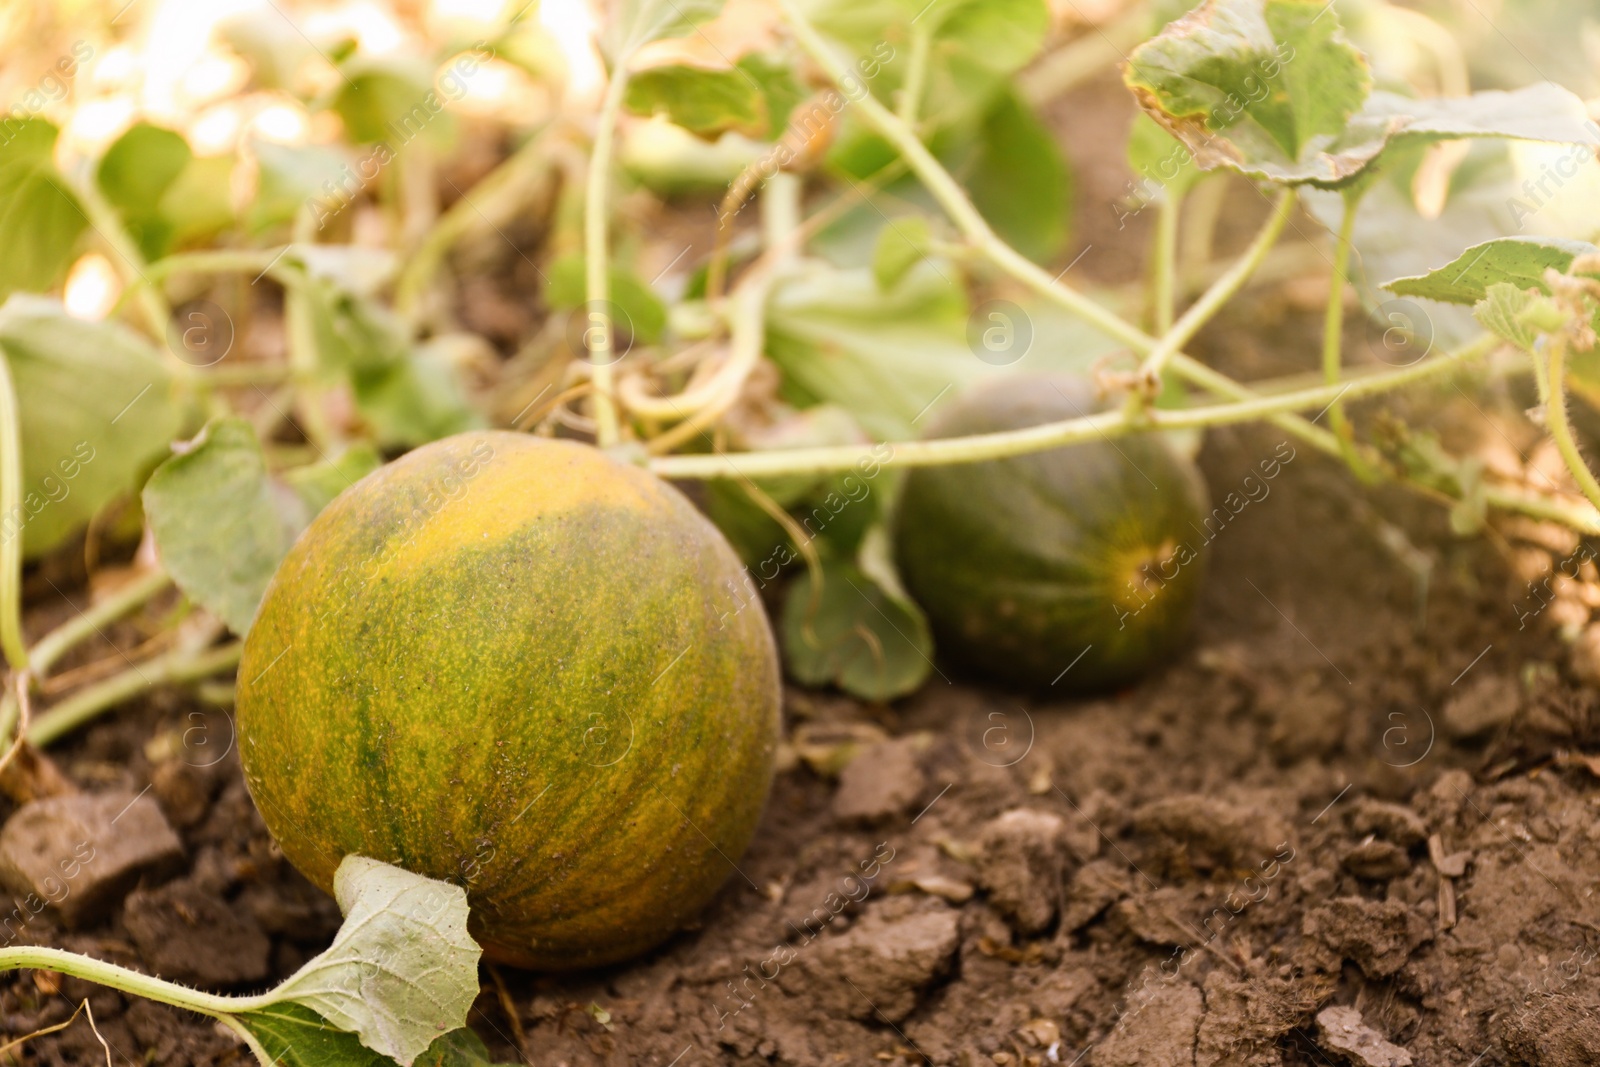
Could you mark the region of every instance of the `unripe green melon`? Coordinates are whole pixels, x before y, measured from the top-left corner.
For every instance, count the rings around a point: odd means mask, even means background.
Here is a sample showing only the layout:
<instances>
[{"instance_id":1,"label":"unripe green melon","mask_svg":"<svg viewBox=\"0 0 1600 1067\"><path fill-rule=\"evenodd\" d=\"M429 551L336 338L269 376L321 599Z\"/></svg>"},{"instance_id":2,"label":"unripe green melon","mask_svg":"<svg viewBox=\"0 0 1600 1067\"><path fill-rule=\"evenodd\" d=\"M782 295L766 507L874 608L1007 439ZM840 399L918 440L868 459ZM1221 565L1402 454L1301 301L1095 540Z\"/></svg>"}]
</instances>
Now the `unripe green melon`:
<instances>
[{"instance_id":1,"label":"unripe green melon","mask_svg":"<svg viewBox=\"0 0 1600 1067\"><path fill-rule=\"evenodd\" d=\"M419 448L360 481L331 502L295 544L272 581L247 639L239 673L238 726L245 779L266 823L292 863L326 890L342 857L354 852L467 888L472 931L492 959L551 970L593 966L637 954L665 939L707 903L751 841L770 787L779 732L780 682L774 643L759 601L744 595L739 561L717 530L671 487L588 446L501 432L463 434Z\"/></svg>"},{"instance_id":2,"label":"unripe green melon","mask_svg":"<svg viewBox=\"0 0 1600 1067\"><path fill-rule=\"evenodd\" d=\"M999 460L914 469L907 474L893 519L894 554L905 586L929 616L940 652L987 675L1019 685L1090 691L1127 682L1174 653L1186 633L1195 607L1205 562L1207 493L1199 471L1156 433L1096 440ZM932 420L926 436L940 438L1007 431L1092 414L1098 407L1088 382L1065 375L1018 375L986 383L955 399Z\"/></svg>"}]
</instances>

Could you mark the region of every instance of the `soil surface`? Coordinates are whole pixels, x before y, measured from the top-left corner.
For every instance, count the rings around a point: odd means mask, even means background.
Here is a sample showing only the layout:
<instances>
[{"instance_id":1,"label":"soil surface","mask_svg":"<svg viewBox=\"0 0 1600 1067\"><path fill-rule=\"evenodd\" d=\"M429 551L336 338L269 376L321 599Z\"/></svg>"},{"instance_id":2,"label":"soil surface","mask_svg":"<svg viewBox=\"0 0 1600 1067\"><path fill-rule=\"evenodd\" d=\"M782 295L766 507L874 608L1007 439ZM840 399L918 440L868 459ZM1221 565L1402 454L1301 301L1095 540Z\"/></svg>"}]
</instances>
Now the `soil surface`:
<instances>
[{"instance_id":1,"label":"soil surface","mask_svg":"<svg viewBox=\"0 0 1600 1067\"><path fill-rule=\"evenodd\" d=\"M1525 588L1485 540L1453 540L1431 506L1362 489L1342 469L1301 449L1214 538L1205 599L1190 653L1146 684L1102 699L1070 700L992 690L943 671L918 695L891 709L801 690L787 696L793 763L779 778L762 831L699 926L635 965L564 978L488 972L472 1023L501 1058L540 1064L1088 1064L1123 1067L1369 1063L1572 1065L1600 1059L1600 763L1574 754L1600 743L1595 693L1565 677L1550 626L1526 619ZM85 791L147 791L182 837L184 861L129 895L101 921L67 933L45 912L22 925L17 942L59 945L211 988L254 988L289 973L332 936L338 913L282 861L243 789L226 715L167 693L90 728L54 755ZM15 1035L63 1020L86 997L115 1063L244 1064L248 1054L206 1021L67 978L23 973L0 986L0 1025ZM1280 448L1273 432L1256 428L1212 433L1201 462L1219 501ZM102 1062L105 1052L82 1021L27 1047L27 1059L64 1064ZM1421 615L1414 555L1435 561ZM1366 1045L1340 1038L1340 1023L1373 1030Z\"/></svg>"},{"instance_id":2,"label":"soil surface","mask_svg":"<svg viewBox=\"0 0 1600 1067\"><path fill-rule=\"evenodd\" d=\"M499 1059L544 1067L895 1064L1165 1067L1584 1065L1600 1062L1600 761L1597 693L1574 678L1556 627L1573 624L1573 600L1536 612L1535 583L1578 547L1567 534L1525 524L1489 537L1455 538L1440 509L1397 491L1376 491L1266 427L1211 432L1200 457L1215 502L1235 501L1212 540L1210 568L1192 647L1167 669L1132 689L1092 700L1004 692L941 668L920 694L888 708L798 689L787 693L787 757L757 840L699 923L644 960L602 972L554 977L487 970L471 1022ZM181 839L180 854L68 931L49 910L13 926L16 944L57 945L209 988L243 991L269 986L326 944L339 923L336 907L285 864L244 791L227 711L159 691L82 731L50 754L79 788L156 803ZM248 1052L205 1019L38 971L0 978L0 1027L15 1036L63 1021L87 998L104 1045L83 1021L26 1045L23 1060L44 1063L248 1064ZM1311 368L1316 322L1263 298L1245 300L1196 352L1242 374L1286 373ZM1476 407L1442 424L1467 443L1497 440ZM70 610L46 588L28 628L35 636ZM125 627L106 636L125 650L141 637ZM78 600L84 592L68 573L51 580Z\"/></svg>"}]
</instances>

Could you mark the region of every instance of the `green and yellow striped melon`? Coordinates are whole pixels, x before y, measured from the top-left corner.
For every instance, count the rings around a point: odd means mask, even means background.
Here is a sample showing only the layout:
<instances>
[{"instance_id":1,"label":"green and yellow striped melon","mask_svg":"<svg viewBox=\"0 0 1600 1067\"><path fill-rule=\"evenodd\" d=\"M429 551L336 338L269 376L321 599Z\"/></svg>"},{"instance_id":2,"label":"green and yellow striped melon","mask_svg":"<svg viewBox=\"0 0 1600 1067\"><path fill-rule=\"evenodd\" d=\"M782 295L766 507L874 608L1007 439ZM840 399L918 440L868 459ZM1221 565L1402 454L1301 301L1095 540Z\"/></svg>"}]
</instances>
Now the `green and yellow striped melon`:
<instances>
[{"instance_id":1,"label":"green and yellow striped melon","mask_svg":"<svg viewBox=\"0 0 1600 1067\"><path fill-rule=\"evenodd\" d=\"M239 674L238 727L246 782L268 826L292 864L325 889L344 855L358 853L467 888L474 934L492 959L545 970L593 966L635 955L665 939L708 902L751 840L770 787L779 730L780 682L774 643L760 603L744 593L739 561L717 530L668 484L587 446L502 432L457 435L416 449L336 497L295 544L268 589L247 640Z\"/></svg>"},{"instance_id":2,"label":"green and yellow striped melon","mask_svg":"<svg viewBox=\"0 0 1600 1067\"><path fill-rule=\"evenodd\" d=\"M1132 680L1176 650L1194 614L1210 538L1202 527L1209 505L1200 472L1156 433L1093 441L992 461L914 469L908 473L893 517L894 555L905 585L930 618L940 652L992 677L1016 684L1074 690L1102 689ZM1088 381L1066 375L1016 375L984 384L955 399L931 421L927 437L951 437L1007 431L1087 415L1099 409Z\"/></svg>"}]
</instances>

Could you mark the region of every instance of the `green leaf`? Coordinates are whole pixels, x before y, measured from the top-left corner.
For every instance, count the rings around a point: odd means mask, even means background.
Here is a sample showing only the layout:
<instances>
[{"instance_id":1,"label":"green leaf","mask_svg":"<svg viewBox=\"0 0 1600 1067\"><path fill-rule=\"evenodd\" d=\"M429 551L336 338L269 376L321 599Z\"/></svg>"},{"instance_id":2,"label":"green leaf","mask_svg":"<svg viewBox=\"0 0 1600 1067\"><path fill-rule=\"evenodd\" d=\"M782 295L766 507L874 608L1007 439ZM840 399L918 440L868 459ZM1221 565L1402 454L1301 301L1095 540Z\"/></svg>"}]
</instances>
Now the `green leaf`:
<instances>
[{"instance_id":1,"label":"green leaf","mask_svg":"<svg viewBox=\"0 0 1600 1067\"><path fill-rule=\"evenodd\" d=\"M185 594L223 620L235 634L246 635L274 572L310 516L301 499L274 485L261 447L250 424L243 419L227 419L209 424L191 444L157 468L143 490L143 505L164 567Z\"/></svg>"},{"instance_id":2,"label":"green leaf","mask_svg":"<svg viewBox=\"0 0 1600 1067\"><path fill-rule=\"evenodd\" d=\"M300 498L306 509L309 517L313 517L343 491L382 465L382 456L368 443L357 443L349 446L336 456L309 465L282 472L282 481Z\"/></svg>"},{"instance_id":3,"label":"green leaf","mask_svg":"<svg viewBox=\"0 0 1600 1067\"><path fill-rule=\"evenodd\" d=\"M735 65L737 69L750 76L760 88L765 104L768 123L763 140L777 140L787 128L793 109L807 97L807 91L799 82L791 65L778 56L759 53L749 53L739 59Z\"/></svg>"},{"instance_id":4,"label":"green leaf","mask_svg":"<svg viewBox=\"0 0 1600 1067\"><path fill-rule=\"evenodd\" d=\"M700 24L715 18L722 10L725 0L619 0L601 40L606 52L614 60L630 54L649 42L665 38L687 36Z\"/></svg>"},{"instance_id":5,"label":"green leaf","mask_svg":"<svg viewBox=\"0 0 1600 1067\"><path fill-rule=\"evenodd\" d=\"M1415 99L1384 92L1374 92L1362 114L1397 124L1392 136L1430 140L1481 137L1499 137L1535 141L1600 146L1600 129L1589 117L1583 101L1568 90L1546 81L1510 91L1479 91L1468 96Z\"/></svg>"},{"instance_id":6,"label":"green leaf","mask_svg":"<svg viewBox=\"0 0 1600 1067\"><path fill-rule=\"evenodd\" d=\"M317 201L327 203L328 188L350 190L356 188L357 177L344 153L336 149L320 145L297 147L256 139L251 143L258 165L257 193L247 212L246 222L252 232L259 232L272 226L292 220L300 209Z\"/></svg>"},{"instance_id":7,"label":"green leaf","mask_svg":"<svg viewBox=\"0 0 1600 1067\"><path fill-rule=\"evenodd\" d=\"M369 144L384 143L395 151L422 135L434 145L448 141L454 130L454 121L433 87L432 69L420 61L392 58L368 59L346 64L342 83L333 100L333 108L343 119L348 136L355 142Z\"/></svg>"},{"instance_id":8,"label":"green leaf","mask_svg":"<svg viewBox=\"0 0 1600 1067\"><path fill-rule=\"evenodd\" d=\"M1307 180L1331 168L1333 177L1343 176L1326 152L1367 98L1371 80L1365 58L1344 38L1336 15L1323 0L1210 0L1132 51L1123 78L1148 114L1191 149L1202 166L1228 165L1270 176L1306 173Z\"/></svg>"},{"instance_id":9,"label":"green leaf","mask_svg":"<svg viewBox=\"0 0 1600 1067\"><path fill-rule=\"evenodd\" d=\"M839 270L813 261L775 291L769 308L767 354L782 372L787 399L801 407L828 401L846 409L871 436L885 440L915 439L922 418L940 403L982 380L1019 371L1085 370L1116 347L1109 339L1046 305L987 305L970 310L958 276L949 265L927 260L913 268L891 292L881 291L867 268ZM979 357L974 338L999 325L1014 331L1016 357L998 365Z\"/></svg>"},{"instance_id":10,"label":"green leaf","mask_svg":"<svg viewBox=\"0 0 1600 1067\"><path fill-rule=\"evenodd\" d=\"M676 124L706 139L714 139L731 129L754 137L763 136L770 125L761 86L745 71L735 68L711 69L683 64L653 67L632 75L626 90L625 105L632 113L648 116L662 114Z\"/></svg>"},{"instance_id":11,"label":"green leaf","mask_svg":"<svg viewBox=\"0 0 1600 1067\"><path fill-rule=\"evenodd\" d=\"M981 119L971 155L955 167L981 213L1010 245L1036 261L1045 262L1059 253L1067 238L1071 182L1069 169L1053 134L1015 92L1005 90Z\"/></svg>"},{"instance_id":12,"label":"green leaf","mask_svg":"<svg viewBox=\"0 0 1600 1067\"><path fill-rule=\"evenodd\" d=\"M478 990L478 962L482 951L467 931L468 908L465 889L352 854L344 858L334 876L334 894L346 919L331 945L267 995L268 1007L290 1003L304 1007L341 1029L356 1033L365 1047L409 1066L442 1035L463 1027Z\"/></svg>"},{"instance_id":13,"label":"green leaf","mask_svg":"<svg viewBox=\"0 0 1600 1067\"><path fill-rule=\"evenodd\" d=\"M1049 26L1049 10L1042 0L809 0L804 5L817 27L846 46L854 58L852 73L862 87L890 104L905 81L916 33L931 35L925 91L920 112L927 127L939 128L985 112L1013 74L1039 53Z\"/></svg>"},{"instance_id":14,"label":"green leaf","mask_svg":"<svg viewBox=\"0 0 1600 1067\"><path fill-rule=\"evenodd\" d=\"M158 258L170 248L172 225L160 210L163 199L194 157L187 143L177 132L139 122L129 128L105 152L96 171L96 181L107 201L120 213L146 259Z\"/></svg>"},{"instance_id":15,"label":"green leaf","mask_svg":"<svg viewBox=\"0 0 1600 1067\"><path fill-rule=\"evenodd\" d=\"M1413 296L1453 303L1474 304L1486 297L1490 285L1503 282L1521 289L1535 288L1548 293L1543 277L1547 268L1566 272L1578 256L1595 252L1595 246L1582 242L1542 237L1504 237L1472 246L1451 263L1418 276L1401 278L1385 283L1384 287L1401 296Z\"/></svg>"},{"instance_id":16,"label":"green leaf","mask_svg":"<svg viewBox=\"0 0 1600 1067\"><path fill-rule=\"evenodd\" d=\"M412 447L487 425L482 415L468 400L454 362L444 352L426 345L407 350L399 361L386 366L354 370L350 376L357 408L372 430L379 444L385 447Z\"/></svg>"},{"instance_id":17,"label":"green leaf","mask_svg":"<svg viewBox=\"0 0 1600 1067\"><path fill-rule=\"evenodd\" d=\"M1497 282L1487 286L1486 295L1474 306L1474 315L1484 328L1524 350L1531 353L1538 333L1521 321L1520 317L1534 298L1530 292L1507 282Z\"/></svg>"},{"instance_id":18,"label":"green leaf","mask_svg":"<svg viewBox=\"0 0 1600 1067\"><path fill-rule=\"evenodd\" d=\"M17 293L0 308L0 348L8 362L18 399L22 447L23 491L22 514L0 519L4 537L14 536L21 525L25 555L33 558L51 549L89 521L107 502L136 489L147 469L161 459L178 430L179 416L173 401L169 373L159 354L137 335L114 322L90 323L68 316L57 301Z\"/></svg>"},{"instance_id":19,"label":"green leaf","mask_svg":"<svg viewBox=\"0 0 1600 1067\"><path fill-rule=\"evenodd\" d=\"M0 299L16 290L39 291L50 289L60 280L73 257L75 243L87 227L87 219L53 163L52 154L58 130L53 124L41 119L31 118L5 124L7 139L0 154L0 248L6 250L0 260Z\"/></svg>"},{"instance_id":20,"label":"green leaf","mask_svg":"<svg viewBox=\"0 0 1600 1067\"><path fill-rule=\"evenodd\" d=\"M863 699L887 701L914 691L925 681L932 667L932 641L925 618L915 604L893 596L851 562L824 559L819 576L810 570L790 588L783 612L782 634L786 662L793 679L805 685L833 684Z\"/></svg>"},{"instance_id":21,"label":"green leaf","mask_svg":"<svg viewBox=\"0 0 1600 1067\"><path fill-rule=\"evenodd\" d=\"M1600 146L1600 129L1589 121L1581 99L1547 82L1510 92L1490 91L1461 98L1413 99L1387 92L1369 92L1371 80L1365 58L1345 40L1332 9L1318 0L1210 0L1133 51L1123 76L1145 111L1186 145L1202 168L1224 166L1274 181L1334 187L1352 182L1393 143L1472 137L1507 137Z\"/></svg>"},{"instance_id":22,"label":"green leaf","mask_svg":"<svg viewBox=\"0 0 1600 1067\"><path fill-rule=\"evenodd\" d=\"M288 1002L258 1011L246 1012L234 1016L235 1020L246 1027L268 1056L266 1067L391 1067L396 1061L364 1047L356 1035L336 1028L308 1008ZM463 1027L440 1036L414 1061L412 1067L496 1067L482 1041L471 1029Z\"/></svg>"},{"instance_id":23,"label":"green leaf","mask_svg":"<svg viewBox=\"0 0 1600 1067\"><path fill-rule=\"evenodd\" d=\"M158 214L167 227L168 247L177 247L212 236L231 226L235 219L231 187L237 157L227 155L192 159L167 189L158 205Z\"/></svg>"},{"instance_id":24,"label":"green leaf","mask_svg":"<svg viewBox=\"0 0 1600 1067\"><path fill-rule=\"evenodd\" d=\"M911 215L887 222L880 231L873 253L872 270L879 288L886 291L894 288L911 269L928 255L932 240L931 229L925 216Z\"/></svg>"},{"instance_id":25,"label":"green leaf","mask_svg":"<svg viewBox=\"0 0 1600 1067\"><path fill-rule=\"evenodd\" d=\"M618 312L613 325L617 330L644 344L653 344L661 338L667 319L665 306L648 285L629 270L613 264L609 269L610 301L617 306ZM545 298L552 308L566 312L586 305L585 259L581 254L570 254L557 259L548 269ZM618 351L626 350L626 339L618 341Z\"/></svg>"}]
</instances>

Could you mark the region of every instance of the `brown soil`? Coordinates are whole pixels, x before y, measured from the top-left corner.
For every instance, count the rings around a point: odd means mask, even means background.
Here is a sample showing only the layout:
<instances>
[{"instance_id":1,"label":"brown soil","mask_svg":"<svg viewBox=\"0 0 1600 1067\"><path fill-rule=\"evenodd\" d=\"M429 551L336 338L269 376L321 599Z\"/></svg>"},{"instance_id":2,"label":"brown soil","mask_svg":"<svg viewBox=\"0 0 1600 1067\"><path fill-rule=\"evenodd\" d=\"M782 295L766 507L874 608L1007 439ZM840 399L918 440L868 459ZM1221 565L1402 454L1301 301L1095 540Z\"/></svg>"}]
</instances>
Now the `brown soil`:
<instances>
[{"instance_id":1,"label":"brown soil","mask_svg":"<svg viewBox=\"0 0 1600 1067\"><path fill-rule=\"evenodd\" d=\"M1009 694L942 677L893 709L795 690L788 698L789 727L807 739L882 734L899 740L865 748L837 783L799 763L781 775L760 836L698 928L632 966L565 978L503 973L504 1000L488 972L473 1024L503 1059L515 1059L514 1011L531 1064L857 1063L1176 1065L1331 1064L1313 1019L1327 1005L1349 1006L1420 1064L1590 1064L1600 1057L1600 793L1594 771L1564 753L1600 742L1595 696L1549 664L1560 645L1538 625L1519 630L1516 584L1484 541L1450 541L1438 514L1402 496L1375 499L1335 466L1302 450L1218 535L1193 650L1145 685L1101 700L1064 700ZM204 985L235 980L264 949L270 976L285 976L332 935L337 911L284 864L247 798L234 755L205 768L231 734L228 718L161 694L86 731L56 756L84 789L148 786L183 837L190 862L175 881L134 894L104 925L68 934L42 916L25 926L21 941L60 945ZM21 973L0 986L0 1026L17 1035L62 1020L87 996L115 1062L238 1063L247 1055L208 1022L69 979ZM1270 431L1214 432L1201 459L1219 501L1279 447ZM52 1064L100 1063L105 1053L82 1023L29 1045L27 1057ZM1396 528L1375 525L1380 510L1438 561L1421 617L1413 574L1389 548ZM1441 916L1441 867L1452 872L1456 924ZM186 745L149 744L202 724Z\"/></svg>"}]
</instances>

